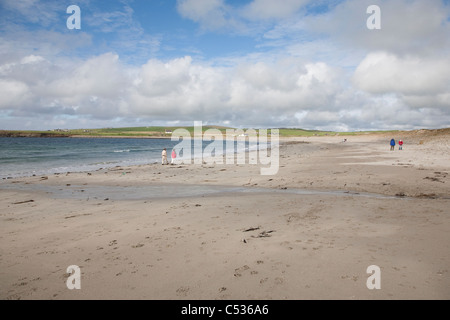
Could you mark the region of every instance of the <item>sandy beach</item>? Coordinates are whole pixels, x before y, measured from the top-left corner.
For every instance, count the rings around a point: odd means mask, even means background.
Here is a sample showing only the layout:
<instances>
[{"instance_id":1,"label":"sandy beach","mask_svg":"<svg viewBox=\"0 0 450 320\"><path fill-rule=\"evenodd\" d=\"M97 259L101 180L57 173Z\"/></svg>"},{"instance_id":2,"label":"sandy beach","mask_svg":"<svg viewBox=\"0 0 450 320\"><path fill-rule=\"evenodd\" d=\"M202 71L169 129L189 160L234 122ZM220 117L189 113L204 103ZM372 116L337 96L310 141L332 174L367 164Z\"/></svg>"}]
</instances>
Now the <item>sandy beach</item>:
<instances>
[{"instance_id":1,"label":"sandy beach","mask_svg":"<svg viewBox=\"0 0 450 320\"><path fill-rule=\"evenodd\" d=\"M450 299L450 130L409 131L393 138L405 140L403 150L389 151L390 136L383 134L375 135L311 137L284 139L280 148L280 168L275 176L260 175L260 165L238 164L207 165L181 164L163 166L159 164L103 169L92 172L60 174L0 180L0 299L345 299ZM81 289L69 290L66 285L67 266L78 265L81 271ZM369 290L367 268L372 265L380 266L381 289Z\"/></svg>"}]
</instances>

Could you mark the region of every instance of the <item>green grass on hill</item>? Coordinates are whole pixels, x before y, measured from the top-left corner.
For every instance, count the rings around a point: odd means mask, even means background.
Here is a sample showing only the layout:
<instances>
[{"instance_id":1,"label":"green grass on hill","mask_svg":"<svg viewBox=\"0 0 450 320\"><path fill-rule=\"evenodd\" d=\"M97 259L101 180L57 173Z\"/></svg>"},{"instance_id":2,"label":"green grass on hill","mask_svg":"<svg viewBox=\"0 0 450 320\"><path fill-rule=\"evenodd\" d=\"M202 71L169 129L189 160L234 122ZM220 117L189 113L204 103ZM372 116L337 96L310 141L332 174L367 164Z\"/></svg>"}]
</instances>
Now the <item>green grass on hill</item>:
<instances>
[{"instance_id":1,"label":"green grass on hill","mask_svg":"<svg viewBox=\"0 0 450 320\"><path fill-rule=\"evenodd\" d=\"M192 136L194 132L194 127L171 127L153 126L151 127L133 127L113 128L93 129L89 129L69 130L72 135L99 136L137 136L141 137L162 136L166 136L170 137L172 132L178 129L184 129L188 131ZM203 126L203 132L211 128L215 128L219 130L224 133L227 128L223 127L209 126Z\"/></svg>"},{"instance_id":2,"label":"green grass on hill","mask_svg":"<svg viewBox=\"0 0 450 320\"><path fill-rule=\"evenodd\" d=\"M187 130L192 136L194 132L194 127L174 127L150 126L148 127L132 127L112 128L90 129L81 129L46 131L14 130L0 130L0 136L38 136L43 137L62 136L113 137L170 137L172 132L179 128ZM371 131L349 132L322 131L316 130L309 130L293 128L279 128L280 137L322 136L328 136L341 135L345 136L350 135L395 132L397 131ZM203 132L212 128L220 130L224 135L227 129L232 129L234 128L215 126L203 126ZM243 129L244 133L248 129Z\"/></svg>"},{"instance_id":3,"label":"green grass on hill","mask_svg":"<svg viewBox=\"0 0 450 320\"><path fill-rule=\"evenodd\" d=\"M341 135L346 136L350 135L369 134L393 132L396 132L394 131L369 131L347 132L328 131L310 130L301 129L287 128L280 128L279 131L281 137L286 137L309 136L328 136Z\"/></svg>"}]
</instances>

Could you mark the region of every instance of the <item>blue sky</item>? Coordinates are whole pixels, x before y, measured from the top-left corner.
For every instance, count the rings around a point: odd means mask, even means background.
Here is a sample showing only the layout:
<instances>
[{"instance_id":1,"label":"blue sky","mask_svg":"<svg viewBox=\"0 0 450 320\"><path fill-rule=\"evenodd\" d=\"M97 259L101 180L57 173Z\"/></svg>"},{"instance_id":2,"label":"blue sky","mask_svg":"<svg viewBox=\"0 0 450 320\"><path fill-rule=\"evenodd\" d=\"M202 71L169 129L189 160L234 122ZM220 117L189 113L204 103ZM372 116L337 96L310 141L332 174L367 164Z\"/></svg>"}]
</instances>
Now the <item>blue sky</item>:
<instances>
[{"instance_id":1,"label":"blue sky","mask_svg":"<svg viewBox=\"0 0 450 320\"><path fill-rule=\"evenodd\" d=\"M407 129L448 127L450 123L450 6L449 1L393 0L351 0L331 1L291 0L169 0L75 1L1 0L0 5L0 129L39 129L111 127L151 125L192 125L194 121L239 127L297 127L327 130ZM71 4L81 8L81 30L67 30L66 22L70 15L65 12ZM381 30L367 29L367 7L374 4L380 8Z\"/></svg>"},{"instance_id":2,"label":"blue sky","mask_svg":"<svg viewBox=\"0 0 450 320\"><path fill-rule=\"evenodd\" d=\"M144 63L151 58L168 59L188 55L194 56L198 59L213 60L218 57L236 56L251 53L265 43L264 33L276 25L276 20L269 20L261 22L252 22L239 28L215 28L199 24L183 15L179 8L182 1L171 0L167 1L150 0L144 1L93 1L81 6L83 13L83 26L82 31L92 36L92 47L83 49L89 54L96 52L101 53L106 50L114 51L130 63ZM329 7L335 5L340 2L318 2L301 9L305 14L313 15L327 12ZM244 1L228 1L225 3L237 11L250 4L250 0ZM135 47L126 50L122 45L124 38L134 41ZM58 23L53 29L65 24L66 14ZM231 20L231 12L227 14ZM64 9L66 5L59 6ZM67 5L74 1L68 1ZM295 17L294 11L291 17ZM144 41L143 45L138 41Z\"/></svg>"}]
</instances>

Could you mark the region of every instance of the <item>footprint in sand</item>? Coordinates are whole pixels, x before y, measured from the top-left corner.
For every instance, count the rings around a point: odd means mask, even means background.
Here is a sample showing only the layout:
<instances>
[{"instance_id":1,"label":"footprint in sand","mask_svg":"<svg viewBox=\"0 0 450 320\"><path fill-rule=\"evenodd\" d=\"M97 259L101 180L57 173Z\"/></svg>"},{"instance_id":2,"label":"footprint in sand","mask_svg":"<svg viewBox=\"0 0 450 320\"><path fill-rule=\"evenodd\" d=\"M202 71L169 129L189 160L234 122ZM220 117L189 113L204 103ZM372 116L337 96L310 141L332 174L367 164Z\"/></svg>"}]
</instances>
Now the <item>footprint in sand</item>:
<instances>
[{"instance_id":1,"label":"footprint in sand","mask_svg":"<svg viewBox=\"0 0 450 320\"><path fill-rule=\"evenodd\" d=\"M280 285L284 283L284 279L279 277L278 277L274 279L275 284Z\"/></svg>"},{"instance_id":2,"label":"footprint in sand","mask_svg":"<svg viewBox=\"0 0 450 320\"><path fill-rule=\"evenodd\" d=\"M245 265L241 267L236 269L235 270L234 276L236 277L240 277L242 276L242 272L247 270L251 268L247 265Z\"/></svg>"},{"instance_id":3,"label":"footprint in sand","mask_svg":"<svg viewBox=\"0 0 450 320\"><path fill-rule=\"evenodd\" d=\"M117 244L117 240L112 240L111 242L110 240L109 246L112 246Z\"/></svg>"},{"instance_id":4,"label":"footprint in sand","mask_svg":"<svg viewBox=\"0 0 450 320\"><path fill-rule=\"evenodd\" d=\"M185 296L183 297L187 296L188 293L190 289L189 287L181 287L176 290L177 296Z\"/></svg>"}]
</instances>

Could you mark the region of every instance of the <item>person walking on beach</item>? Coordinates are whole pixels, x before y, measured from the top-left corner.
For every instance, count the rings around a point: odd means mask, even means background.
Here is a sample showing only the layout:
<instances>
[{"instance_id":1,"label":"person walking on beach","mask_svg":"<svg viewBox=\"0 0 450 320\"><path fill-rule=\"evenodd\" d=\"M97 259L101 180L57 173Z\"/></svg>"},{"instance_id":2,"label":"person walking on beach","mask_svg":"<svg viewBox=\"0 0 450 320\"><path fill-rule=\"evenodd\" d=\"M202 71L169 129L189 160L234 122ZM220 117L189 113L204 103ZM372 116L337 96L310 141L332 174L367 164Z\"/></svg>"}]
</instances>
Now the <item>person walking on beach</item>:
<instances>
[{"instance_id":1,"label":"person walking on beach","mask_svg":"<svg viewBox=\"0 0 450 320\"><path fill-rule=\"evenodd\" d=\"M175 149L173 149L171 155L171 164L174 164L174 161L176 157L176 154Z\"/></svg>"},{"instance_id":2,"label":"person walking on beach","mask_svg":"<svg viewBox=\"0 0 450 320\"><path fill-rule=\"evenodd\" d=\"M162 165L168 164L167 157L167 152L165 147L162 152Z\"/></svg>"},{"instance_id":3,"label":"person walking on beach","mask_svg":"<svg viewBox=\"0 0 450 320\"><path fill-rule=\"evenodd\" d=\"M390 144L391 147L390 150L393 151L395 147L395 139L391 139Z\"/></svg>"},{"instance_id":4,"label":"person walking on beach","mask_svg":"<svg viewBox=\"0 0 450 320\"><path fill-rule=\"evenodd\" d=\"M402 150L403 141L401 140L400 139L398 143L399 145L399 150Z\"/></svg>"}]
</instances>

